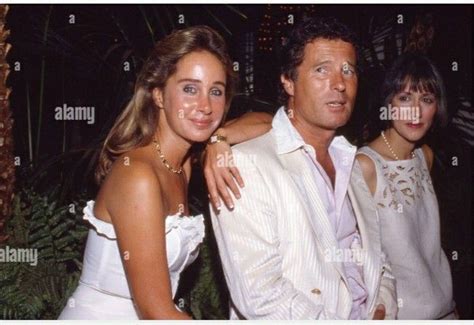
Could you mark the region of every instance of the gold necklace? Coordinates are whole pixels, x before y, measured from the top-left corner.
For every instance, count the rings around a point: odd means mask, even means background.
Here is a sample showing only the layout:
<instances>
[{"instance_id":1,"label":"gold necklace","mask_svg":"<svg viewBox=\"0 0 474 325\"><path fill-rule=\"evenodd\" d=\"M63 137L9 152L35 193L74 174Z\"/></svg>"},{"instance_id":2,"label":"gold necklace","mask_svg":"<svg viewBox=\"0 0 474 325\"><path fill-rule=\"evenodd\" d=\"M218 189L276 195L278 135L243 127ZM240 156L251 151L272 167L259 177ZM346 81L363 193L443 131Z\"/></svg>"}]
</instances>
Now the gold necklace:
<instances>
[{"instance_id":1,"label":"gold necklace","mask_svg":"<svg viewBox=\"0 0 474 325\"><path fill-rule=\"evenodd\" d=\"M400 160L398 156L395 153L384 133L384 131L381 131L381 135L386 145L391 153L398 162ZM411 153L411 157L414 159L415 158L415 154L413 150Z\"/></svg>"},{"instance_id":2,"label":"gold necklace","mask_svg":"<svg viewBox=\"0 0 474 325\"><path fill-rule=\"evenodd\" d=\"M166 158L165 157L161 150L161 148L159 143L156 138L152 141L155 143L155 147L159 155L159 157L162 163L167 169L173 173L177 174L181 174L183 171L183 169L181 165L178 169L173 168Z\"/></svg>"}]
</instances>

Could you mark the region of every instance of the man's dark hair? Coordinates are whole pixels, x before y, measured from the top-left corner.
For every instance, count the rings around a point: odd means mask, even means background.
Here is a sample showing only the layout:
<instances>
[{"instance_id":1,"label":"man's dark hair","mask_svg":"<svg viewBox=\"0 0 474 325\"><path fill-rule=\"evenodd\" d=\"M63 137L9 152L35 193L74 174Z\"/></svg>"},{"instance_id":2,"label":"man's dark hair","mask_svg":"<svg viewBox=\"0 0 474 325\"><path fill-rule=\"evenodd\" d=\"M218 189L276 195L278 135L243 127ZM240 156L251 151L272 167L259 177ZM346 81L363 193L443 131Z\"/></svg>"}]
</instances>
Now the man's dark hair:
<instances>
[{"instance_id":1,"label":"man's dark hair","mask_svg":"<svg viewBox=\"0 0 474 325\"><path fill-rule=\"evenodd\" d=\"M286 44L283 46L281 54L281 65L280 74L291 80L297 80L297 69L304 59L304 54L305 46L318 38L333 40L341 40L349 43L353 45L357 54L359 49L357 39L354 33L345 25L333 17L306 17L301 20L291 31L288 35ZM289 97L280 82L279 84L279 99L282 105L286 105Z\"/></svg>"}]
</instances>

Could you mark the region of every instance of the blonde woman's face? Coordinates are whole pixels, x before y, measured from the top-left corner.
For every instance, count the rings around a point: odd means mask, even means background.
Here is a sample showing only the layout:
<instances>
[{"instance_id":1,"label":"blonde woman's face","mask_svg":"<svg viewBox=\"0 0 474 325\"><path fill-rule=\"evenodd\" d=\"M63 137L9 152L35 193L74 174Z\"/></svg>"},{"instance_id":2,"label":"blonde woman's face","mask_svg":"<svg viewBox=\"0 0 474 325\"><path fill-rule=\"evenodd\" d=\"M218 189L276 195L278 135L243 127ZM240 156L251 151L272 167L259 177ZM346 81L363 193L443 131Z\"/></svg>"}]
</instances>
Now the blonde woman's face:
<instances>
[{"instance_id":1,"label":"blonde woman's face","mask_svg":"<svg viewBox=\"0 0 474 325\"><path fill-rule=\"evenodd\" d=\"M173 131L189 141L196 142L201 142L205 141L209 138L219 125L223 117L225 108L226 100L225 92L226 86L226 73L223 64L212 54L206 51L200 51L188 54L181 59L177 64L177 70L168 80L163 92L159 91L154 96L155 101L159 107L164 109L166 119L170 127Z\"/></svg>"}]
</instances>

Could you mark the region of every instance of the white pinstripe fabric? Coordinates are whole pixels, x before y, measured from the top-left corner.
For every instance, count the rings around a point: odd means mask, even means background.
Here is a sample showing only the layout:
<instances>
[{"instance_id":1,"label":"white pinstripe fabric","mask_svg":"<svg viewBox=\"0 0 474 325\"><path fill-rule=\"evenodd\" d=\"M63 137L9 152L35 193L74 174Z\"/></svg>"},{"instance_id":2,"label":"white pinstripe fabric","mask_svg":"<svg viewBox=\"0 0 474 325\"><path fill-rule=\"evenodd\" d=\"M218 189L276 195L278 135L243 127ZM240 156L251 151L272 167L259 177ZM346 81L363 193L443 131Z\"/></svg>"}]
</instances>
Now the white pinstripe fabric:
<instances>
[{"instance_id":1,"label":"white pinstripe fabric","mask_svg":"<svg viewBox=\"0 0 474 325\"><path fill-rule=\"evenodd\" d=\"M268 133L252 140L233 147L234 161L242 176L246 185L241 191L242 196L240 200L235 200L235 208L231 212L224 207L218 216L211 212L212 221L226 279L231 295L231 319L348 319L351 310L352 300L343 271L343 263L327 261L325 253L328 249L337 248L337 242L312 176L301 150L297 150L284 154L277 154L277 130L273 129ZM368 249L368 261L364 266L365 281L375 283L380 282L381 254L373 256L374 250ZM377 286L372 284L369 289L369 302L375 296L373 291ZM363 241L369 238L360 230ZM370 244L362 242L365 250Z\"/></svg>"}]
</instances>

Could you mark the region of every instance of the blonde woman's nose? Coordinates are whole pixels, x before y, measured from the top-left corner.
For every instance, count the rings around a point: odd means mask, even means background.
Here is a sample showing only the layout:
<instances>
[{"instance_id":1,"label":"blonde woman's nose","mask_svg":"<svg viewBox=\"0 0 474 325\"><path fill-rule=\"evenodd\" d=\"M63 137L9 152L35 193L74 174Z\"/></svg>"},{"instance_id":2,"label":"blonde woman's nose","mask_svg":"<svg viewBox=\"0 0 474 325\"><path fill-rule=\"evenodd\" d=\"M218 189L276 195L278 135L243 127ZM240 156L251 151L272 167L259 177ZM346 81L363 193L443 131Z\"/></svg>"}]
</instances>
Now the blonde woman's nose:
<instances>
[{"instance_id":1,"label":"blonde woman's nose","mask_svg":"<svg viewBox=\"0 0 474 325\"><path fill-rule=\"evenodd\" d=\"M205 114L209 114L213 111L212 110L209 98L208 96L201 96L198 103L198 110L204 113Z\"/></svg>"}]
</instances>

